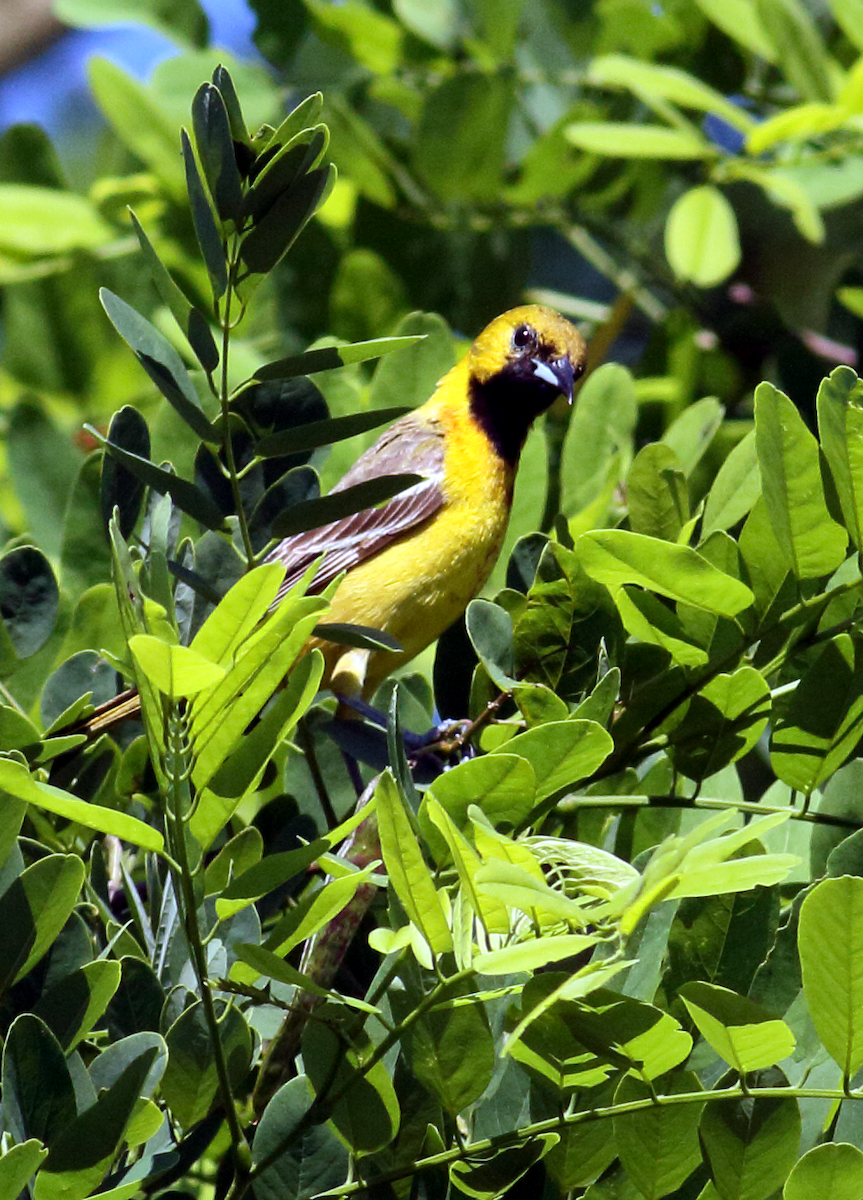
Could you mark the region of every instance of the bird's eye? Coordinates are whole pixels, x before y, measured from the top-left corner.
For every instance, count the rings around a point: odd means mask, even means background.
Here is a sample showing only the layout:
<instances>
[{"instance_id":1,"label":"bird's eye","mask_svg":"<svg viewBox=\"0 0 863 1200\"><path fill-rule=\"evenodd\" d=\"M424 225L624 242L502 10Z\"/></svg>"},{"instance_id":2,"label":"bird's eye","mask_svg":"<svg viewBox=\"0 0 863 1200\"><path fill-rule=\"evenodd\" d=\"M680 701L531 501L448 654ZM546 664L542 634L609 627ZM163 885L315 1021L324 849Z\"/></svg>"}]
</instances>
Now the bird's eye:
<instances>
[{"instance_id":1,"label":"bird's eye","mask_svg":"<svg viewBox=\"0 0 863 1200\"><path fill-rule=\"evenodd\" d=\"M535 331L528 325L524 324L517 327L514 331L512 337L512 343L514 348L519 349L523 349L531 345L535 342L536 338Z\"/></svg>"}]
</instances>

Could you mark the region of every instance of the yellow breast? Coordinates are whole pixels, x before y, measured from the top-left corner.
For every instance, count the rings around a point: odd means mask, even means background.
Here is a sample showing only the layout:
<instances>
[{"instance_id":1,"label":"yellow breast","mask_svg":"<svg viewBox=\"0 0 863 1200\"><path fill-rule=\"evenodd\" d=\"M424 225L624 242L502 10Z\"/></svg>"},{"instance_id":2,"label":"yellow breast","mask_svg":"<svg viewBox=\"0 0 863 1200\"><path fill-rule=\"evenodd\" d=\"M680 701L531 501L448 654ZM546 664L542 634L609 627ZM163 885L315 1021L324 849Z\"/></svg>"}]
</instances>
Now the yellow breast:
<instances>
[{"instance_id":1,"label":"yellow breast","mask_svg":"<svg viewBox=\"0 0 863 1200\"><path fill-rule=\"evenodd\" d=\"M491 449L483 431L468 419L465 402L447 401L444 387L416 414L440 422L445 430L444 504L435 515L402 536L373 557L349 571L337 589L327 621L365 625L389 633L403 646L403 652L345 653L344 647L318 642L327 660L326 680L339 694L361 694L368 699L391 671L430 645L464 610L486 583L500 551L509 518L514 472ZM458 385L451 372L444 383Z\"/></svg>"}]
</instances>

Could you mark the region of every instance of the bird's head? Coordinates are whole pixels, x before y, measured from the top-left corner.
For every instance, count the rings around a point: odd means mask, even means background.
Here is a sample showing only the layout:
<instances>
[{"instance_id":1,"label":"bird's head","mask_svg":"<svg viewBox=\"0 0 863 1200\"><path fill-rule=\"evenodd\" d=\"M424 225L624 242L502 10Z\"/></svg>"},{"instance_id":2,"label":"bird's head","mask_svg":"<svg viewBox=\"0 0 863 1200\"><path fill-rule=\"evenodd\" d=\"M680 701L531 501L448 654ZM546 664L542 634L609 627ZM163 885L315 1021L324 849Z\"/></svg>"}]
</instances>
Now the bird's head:
<instances>
[{"instance_id":1,"label":"bird's head","mask_svg":"<svg viewBox=\"0 0 863 1200\"><path fill-rule=\"evenodd\" d=\"M574 383L583 373L586 360L586 344L577 330L557 312L540 305L525 305L511 310L494 319L480 334L468 353L468 384L472 411L499 452L508 462L515 463L532 422L562 393L571 401Z\"/></svg>"}]
</instances>

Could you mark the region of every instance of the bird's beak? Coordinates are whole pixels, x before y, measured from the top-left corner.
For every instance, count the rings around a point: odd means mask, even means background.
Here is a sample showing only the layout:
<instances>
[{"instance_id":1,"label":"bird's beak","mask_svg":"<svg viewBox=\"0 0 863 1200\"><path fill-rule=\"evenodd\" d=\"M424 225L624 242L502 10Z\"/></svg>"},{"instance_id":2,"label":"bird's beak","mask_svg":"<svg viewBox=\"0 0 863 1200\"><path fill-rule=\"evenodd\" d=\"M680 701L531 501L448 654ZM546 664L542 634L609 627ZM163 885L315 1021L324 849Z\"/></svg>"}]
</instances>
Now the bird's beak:
<instances>
[{"instance_id":1,"label":"bird's beak","mask_svg":"<svg viewBox=\"0 0 863 1200\"><path fill-rule=\"evenodd\" d=\"M569 357L565 355L550 363L537 359L531 359L534 369L534 375L555 387L566 397L568 402L572 403L575 374L573 366Z\"/></svg>"}]
</instances>

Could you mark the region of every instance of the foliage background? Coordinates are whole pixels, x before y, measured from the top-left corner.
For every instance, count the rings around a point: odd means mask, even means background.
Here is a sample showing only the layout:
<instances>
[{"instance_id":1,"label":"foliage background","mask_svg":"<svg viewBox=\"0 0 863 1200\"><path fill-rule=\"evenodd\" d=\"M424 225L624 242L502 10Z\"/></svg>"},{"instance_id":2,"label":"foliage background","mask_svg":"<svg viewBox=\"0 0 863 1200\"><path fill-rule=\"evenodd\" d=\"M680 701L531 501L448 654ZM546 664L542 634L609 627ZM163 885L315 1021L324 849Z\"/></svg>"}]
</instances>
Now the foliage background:
<instances>
[{"instance_id":1,"label":"foliage background","mask_svg":"<svg viewBox=\"0 0 863 1200\"><path fill-rule=\"evenodd\" d=\"M198 5L60 0L61 19L88 27L132 12L173 39L179 50L142 85L105 60L90 64L90 86L106 121L96 152L62 157L36 127L13 127L0 140L3 477L3 788L3 1149L0 1188L62 1196L247 1190L251 1142L257 1197L357 1191L388 1171L399 1194L569 1194L612 1197L863 1194L856 1073L861 1065L859 789L859 389L852 371L861 345L860 217L863 5L846 0L811 9L794 0L413 3L253 2L262 65L234 62L212 46ZM485 320L527 297L552 303L582 323L592 342L592 371L573 416L554 410L526 447L507 553L469 624L477 657L447 650L409 670L398 697L401 720L420 729L433 715L475 715L502 691L516 700L482 736L480 764L510 755L533 780L500 796L472 765L450 773L419 815L427 857L401 865L393 856L417 798L397 758L375 801L390 823L379 848L395 897L375 907L382 976L365 935L303 1048L305 1074L284 1085L255 1130L250 1099L261 1049L297 979L246 948L286 946L272 924L306 885L305 863L275 859L349 814L354 793L323 729L327 703L291 702L306 731L279 745L231 815L232 851L221 828L170 875L157 855L200 792L172 692L146 635L172 640L151 610L116 609L103 497L128 498L129 479L110 490L96 438L125 404L147 417L152 464L166 461L228 513L225 478L107 321L97 291L106 286L150 319L189 363L193 357L148 278L127 205L195 307L213 314L212 288L189 209L177 134L198 87L228 63L252 132L320 89L338 183L285 259L269 268L230 344L230 385L309 347L421 332L424 342L314 375L332 416L419 402ZM517 911L516 879L488 876L491 834L465 824L469 802L496 811L504 826L557 838L530 906L540 949L498 997L431 898L442 884L457 909L470 882L475 916ZM183 536L196 542L195 567L221 596L243 567L226 542L153 494L139 536L144 574L127 573L115 529L114 577L172 608L165 566ZM149 739L105 748L67 769L65 725L116 688L115 658L152 687ZM313 452L325 491L374 432ZM722 844L701 807L770 818ZM607 954L639 958L615 993L591 991ZM546 971L586 920L592 963L570 956L565 978ZM243 963L276 982L229 1005ZM269 865L265 889L224 893L258 858ZM318 392L304 391L294 420L322 417ZM188 635L200 624L187 594L175 627ZM381 1005L374 1020L350 1024L364 993ZM436 940L446 968L436 977L421 946ZM384 934L412 929L415 959ZM50 783L90 806L89 814L44 789ZM690 541L721 578L685 556Z\"/></svg>"}]
</instances>

